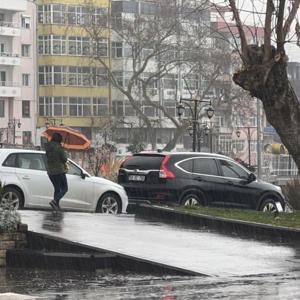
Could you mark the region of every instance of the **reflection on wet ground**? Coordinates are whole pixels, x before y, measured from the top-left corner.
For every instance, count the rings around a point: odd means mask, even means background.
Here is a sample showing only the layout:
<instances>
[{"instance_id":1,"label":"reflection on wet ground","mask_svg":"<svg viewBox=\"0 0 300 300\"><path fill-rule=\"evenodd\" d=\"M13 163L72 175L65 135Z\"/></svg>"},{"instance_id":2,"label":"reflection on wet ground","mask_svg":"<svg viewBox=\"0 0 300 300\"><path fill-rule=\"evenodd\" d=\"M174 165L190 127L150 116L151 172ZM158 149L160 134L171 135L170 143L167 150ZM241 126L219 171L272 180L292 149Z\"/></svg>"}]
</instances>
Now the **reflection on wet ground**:
<instances>
[{"instance_id":1,"label":"reflection on wet ground","mask_svg":"<svg viewBox=\"0 0 300 300\"><path fill-rule=\"evenodd\" d=\"M113 300L118 299L150 299L173 300L216 299L230 299L234 300L247 299L300 299L300 272L285 274L270 274L258 276L228 277L213 277L209 278L197 277L165 277L143 276L131 274L106 274L104 275L92 273L33 271L18 269L20 270L7 270L6 273L1 272L0 289L0 293L9 292L26 294L37 297L35 299L65 299L67 300L90 299Z\"/></svg>"},{"instance_id":2,"label":"reflection on wet ground","mask_svg":"<svg viewBox=\"0 0 300 300\"><path fill-rule=\"evenodd\" d=\"M165 277L145 276L134 274L113 274L66 272L16 269L0 270L0 293L10 292L26 294L34 296L38 299L99 299L103 300L138 299L144 300L153 299L169 300L222 299L238 300L243 299L300 299L300 247L295 245L269 243L220 234L205 229L197 230L177 227L150 220L137 219L130 215L116 216L74 213L66 213L61 216L55 216L45 212L22 211L22 221L28 224L30 230L68 239L85 244L143 258L150 258L157 261L212 275L208 277L178 277L171 276Z\"/></svg>"}]
</instances>

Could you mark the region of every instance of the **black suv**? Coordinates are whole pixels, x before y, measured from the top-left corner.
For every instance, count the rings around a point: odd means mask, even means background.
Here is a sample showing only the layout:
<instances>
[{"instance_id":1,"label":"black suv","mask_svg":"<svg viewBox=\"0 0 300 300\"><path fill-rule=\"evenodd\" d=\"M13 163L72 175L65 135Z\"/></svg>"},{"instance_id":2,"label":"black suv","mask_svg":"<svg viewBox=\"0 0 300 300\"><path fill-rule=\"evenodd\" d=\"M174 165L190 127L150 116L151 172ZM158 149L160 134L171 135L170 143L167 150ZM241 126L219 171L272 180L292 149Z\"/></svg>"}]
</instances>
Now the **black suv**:
<instances>
[{"instance_id":1,"label":"black suv","mask_svg":"<svg viewBox=\"0 0 300 300\"><path fill-rule=\"evenodd\" d=\"M155 203L169 203L184 205L204 205L220 207L243 208L267 211L284 211L286 208L286 202L280 187L274 185L257 179L255 175L231 158L222 155L207 153L199 153L191 152L187 153L175 152L166 153L162 152L141 152L126 159L121 165L118 176L118 183L122 185L125 189L129 198L129 204L146 202Z\"/></svg>"}]
</instances>

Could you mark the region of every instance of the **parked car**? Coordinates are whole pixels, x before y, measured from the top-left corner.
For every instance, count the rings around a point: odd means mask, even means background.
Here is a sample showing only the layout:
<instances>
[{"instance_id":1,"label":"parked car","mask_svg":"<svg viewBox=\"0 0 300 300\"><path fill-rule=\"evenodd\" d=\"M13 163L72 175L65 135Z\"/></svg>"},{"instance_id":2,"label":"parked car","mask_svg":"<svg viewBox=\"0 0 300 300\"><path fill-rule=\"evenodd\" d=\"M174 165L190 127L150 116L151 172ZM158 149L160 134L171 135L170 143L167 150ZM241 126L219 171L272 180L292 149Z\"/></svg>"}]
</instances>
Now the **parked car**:
<instances>
[{"instance_id":1,"label":"parked car","mask_svg":"<svg viewBox=\"0 0 300 300\"><path fill-rule=\"evenodd\" d=\"M209 206L253 209L263 211L282 211L286 209L286 201L280 187L274 185L260 180L246 168L227 156L208 153L197 153L193 152L183 153L144 152L135 154L123 162L118 173L118 181L126 190L129 200L129 204L133 204L145 202L156 203L177 204L186 206L189 205L195 206L202 205Z\"/></svg>"},{"instance_id":2,"label":"parked car","mask_svg":"<svg viewBox=\"0 0 300 300\"><path fill-rule=\"evenodd\" d=\"M2 195L2 199L9 199L13 201L15 208L50 208L49 203L53 198L54 189L48 177L46 170L46 157L43 151L26 150L16 149L0 149L0 178L1 182L4 186L4 190ZM73 161L69 159L69 169L67 175L69 189L67 193L60 202L62 209L116 214L117 213L126 212L128 201L126 193L123 187L118 184L106 179L92 176Z\"/></svg>"}]
</instances>

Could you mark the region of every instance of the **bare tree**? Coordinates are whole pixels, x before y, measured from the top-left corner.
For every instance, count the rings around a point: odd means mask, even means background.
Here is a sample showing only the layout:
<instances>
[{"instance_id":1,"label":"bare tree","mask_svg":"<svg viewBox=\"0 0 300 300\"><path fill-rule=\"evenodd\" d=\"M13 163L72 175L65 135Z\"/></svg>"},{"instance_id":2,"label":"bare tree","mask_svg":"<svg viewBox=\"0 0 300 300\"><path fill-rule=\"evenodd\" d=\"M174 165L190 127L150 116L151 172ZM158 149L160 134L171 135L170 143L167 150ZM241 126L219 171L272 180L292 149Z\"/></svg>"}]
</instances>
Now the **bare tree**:
<instances>
[{"instance_id":1,"label":"bare tree","mask_svg":"<svg viewBox=\"0 0 300 300\"><path fill-rule=\"evenodd\" d=\"M163 102L149 92L153 86L158 87L165 76L172 75L179 77L180 72L181 81L191 75L197 77L198 83L202 80L206 82L206 86L199 86L191 88L190 97L205 98L223 72L224 58L224 51L214 52L208 45L208 39L210 35L210 23L208 7L208 2L204 1L195 2L191 1L184 1L179 5L177 0L171 1L157 0L155 13L147 15L143 14L138 14L127 16L121 16L117 14L112 14L108 23L108 29L92 23L84 27L90 38L96 45L110 32L112 41L122 43L122 63L118 60L110 60L94 52L93 57L95 63L100 64L105 68L109 82L127 99L141 121L140 123L147 128L146 132L153 148L155 145L155 129L151 117L145 114L144 105L154 108L160 120L167 119L169 124L174 130L174 137L166 145L165 150L173 149L189 124L187 120L179 122L175 115L169 111ZM182 89L180 79L175 79L174 86L176 93L174 97L174 108ZM119 80L118 76L124 69L127 76L126 80ZM206 23L202 20L206 17Z\"/></svg>"},{"instance_id":2,"label":"bare tree","mask_svg":"<svg viewBox=\"0 0 300 300\"><path fill-rule=\"evenodd\" d=\"M287 73L287 63L288 59L285 49L285 45L297 36L299 46L299 22L296 20L299 9L300 0L268 0L264 1L264 8L262 13L254 9L251 13L260 24L261 29L263 29L263 37L264 41L262 45L253 42L249 43L247 36L248 27L243 22L241 16L242 7L237 7L236 0L229 0L229 4L239 36L233 35L235 41L240 40L240 46L238 50L242 61L242 68L234 73L233 80L237 85L250 92L251 95L261 100L268 121L275 129L297 165L300 169L300 108L299 101L289 81ZM230 23L227 23L228 28L232 28ZM295 24L295 30L292 28Z\"/></svg>"}]
</instances>

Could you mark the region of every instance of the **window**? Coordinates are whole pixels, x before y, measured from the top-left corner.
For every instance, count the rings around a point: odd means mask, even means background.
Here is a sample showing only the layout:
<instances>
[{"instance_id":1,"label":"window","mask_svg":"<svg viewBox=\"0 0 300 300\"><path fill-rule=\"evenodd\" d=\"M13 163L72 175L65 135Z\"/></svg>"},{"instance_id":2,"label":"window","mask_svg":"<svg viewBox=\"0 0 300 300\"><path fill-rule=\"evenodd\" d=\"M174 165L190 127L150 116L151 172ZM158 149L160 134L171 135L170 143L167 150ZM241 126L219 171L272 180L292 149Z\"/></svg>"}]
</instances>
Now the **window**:
<instances>
[{"instance_id":1,"label":"window","mask_svg":"<svg viewBox=\"0 0 300 300\"><path fill-rule=\"evenodd\" d=\"M17 156L16 166L17 168L28 169L37 170L46 171L44 160L42 154L30 153L19 153Z\"/></svg>"},{"instance_id":2,"label":"window","mask_svg":"<svg viewBox=\"0 0 300 300\"><path fill-rule=\"evenodd\" d=\"M39 84L42 85L52 85L53 82L52 77L52 66L40 66L39 69Z\"/></svg>"},{"instance_id":3,"label":"window","mask_svg":"<svg viewBox=\"0 0 300 300\"><path fill-rule=\"evenodd\" d=\"M185 160L179 163L178 166L184 170L191 173L193 170L193 159L187 159L189 160Z\"/></svg>"},{"instance_id":4,"label":"window","mask_svg":"<svg viewBox=\"0 0 300 300\"><path fill-rule=\"evenodd\" d=\"M5 116L5 101L4 100L0 100L0 118L6 117Z\"/></svg>"},{"instance_id":5,"label":"window","mask_svg":"<svg viewBox=\"0 0 300 300\"><path fill-rule=\"evenodd\" d=\"M236 178L241 179L247 179L248 177L248 173L243 169L236 164L235 163L224 160L220 160L221 167L223 174L224 177Z\"/></svg>"},{"instance_id":6,"label":"window","mask_svg":"<svg viewBox=\"0 0 300 300\"><path fill-rule=\"evenodd\" d=\"M22 44L21 48L21 52L23 57L29 57L30 55L30 45L24 44Z\"/></svg>"},{"instance_id":7,"label":"window","mask_svg":"<svg viewBox=\"0 0 300 300\"><path fill-rule=\"evenodd\" d=\"M63 66L52 66L54 71L54 85L66 85L67 83L67 67Z\"/></svg>"},{"instance_id":8,"label":"window","mask_svg":"<svg viewBox=\"0 0 300 300\"><path fill-rule=\"evenodd\" d=\"M69 99L70 105L70 116L91 116L91 100L90 98L74 97L70 97L70 101Z\"/></svg>"},{"instance_id":9,"label":"window","mask_svg":"<svg viewBox=\"0 0 300 300\"><path fill-rule=\"evenodd\" d=\"M115 58L121 58L123 55L122 46L122 42L112 42L112 57Z\"/></svg>"},{"instance_id":10,"label":"window","mask_svg":"<svg viewBox=\"0 0 300 300\"><path fill-rule=\"evenodd\" d=\"M77 167L77 166L70 162L69 162L68 166L69 166L68 174L70 175L74 175L81 176L81 169Z\"/></svg>"},{"instance_id":11,"label":"window","mask_svg":"<svg viewBox=\"0 0 300 300\"><path fill-rule=\"evenodd\" d=\"M29 86L30 84L30 80L29 82L30 76L30 74L24 74L26 73L22 74L22 85L25 86Z\"/></svg>"},{"instance_id":12,"label":"window","mask_svg":"<svg viewBox=\"0 0 300 300\"><path fill-rule=\"evenodd\" d=\"M52 40L52 36L38 36L38 53L41 54L52 54L51 48Z\"/></svg>"},{"instance_id":13,"label":"window","mask_svg":"<svg viewBox=\"0 0 300 300\"><path fill-rule=\"evenodd\" d=\"M5 53L5 44L4 43L0 43L0 53Z\"/></svg>"},{"instance_id":14,"label":"window","mask_svg":"<svg viewBox=\"0 0 300 300\"><path fill-rule=\"evenodd\" d=\"M29 29L30 27L30 17L22 16L21 21L21 27L24 29Z\"/></svg>"},{"instance_id":15,"label":"window","mask_svg":"<svg viewBox=\"0 0 300 300\"><path fill-rule=\"evenodd\" d=\"M53 116L65 116L67 113L67 97L54 97L53 106L54 104L53 111Z\"/></svg>"},{"instance_id":16,"label":"window","mask_svg":"<svg viewBox=\"0 0 300 300\"><path fill-rule=\"evenodd\" d=\"M66 38L65 36L53 35L52 38L52 54L57 54L55 55L62 54L66 54Z\"/></svg>"},{"instance_id":17,"label":"window","mask_svg":"<svg viewBox=\"0 0 300 300\"><path fill-rule=\"evenodd\" d=\"M23 145L33 144L32 143L32 135L31 131L23 131L22 135Z\"/></svg>"},{"instance_id":18,"label":"window","mask_svg":"<svg viewBox=\"0 0 300 300\"><path fill-rule=\"evenodd\" d=\"M29 118L30 116L30 101L28 100L22 100L22 117L25 118Z\"/></svg>"},{"instance_id":19,"label":"window","mask_svg":"<svg viewBox=\"0 0 300 300\"><path fill-rule=\"evenodd\" d=\"M39 116L53 116L52 111L52 98L50 97L39 97Z\"/></svg>"},{"instance_id":20,"label":"window","mask_svg":"<svg viewBox=\"0 0 300 300\"><path fill-rule=\"evenodd\" d=\"M16 160L17 154L10 154L3 163L3 166L10 167L16 167Z\"/></svg>"},{"instance_id":21,"label":"window","mask_svg":"<svg viewBox=\"0 0 300 300\"><path fill-rule=\"evenodd\" d=\"M218 175L218 172L216 163L214 159L204 158L198 158L194 159L193 173L203 174L210 175Z\"/></svg>"},{"instance_id":22,"label":"window","mask_svg":"<svg viewBox=\"0 0 300 300\"><path fill-rule=\"evenodd\" d=\"M65 22L65 11L66 9L65 5L59 4L52 4L52 23L55 24L64 24Z\"/></svg>"},{"instance_id":23,"label":"window","mask_svg":"<svg viewBox=\"0 0 300 300\"><path fill-rule=\"evenodd\" d=\"M96 116L104 116L108 114L108 99L104 97L101 97L97 98L93 98L93 115Z\"/></svg>"},{"instance_id":24,"label":"window","mask_svg":"<svg viewBox=\"0 0 300 300\"><path fill-rule=\"evenodd\" d=\"M108 43L107 39L103 39L94 44L93 49L93 53L95 56L102 57L107 57L108 55Z\"/></svg>"}]
</instances>

